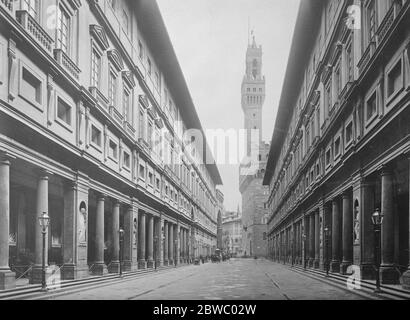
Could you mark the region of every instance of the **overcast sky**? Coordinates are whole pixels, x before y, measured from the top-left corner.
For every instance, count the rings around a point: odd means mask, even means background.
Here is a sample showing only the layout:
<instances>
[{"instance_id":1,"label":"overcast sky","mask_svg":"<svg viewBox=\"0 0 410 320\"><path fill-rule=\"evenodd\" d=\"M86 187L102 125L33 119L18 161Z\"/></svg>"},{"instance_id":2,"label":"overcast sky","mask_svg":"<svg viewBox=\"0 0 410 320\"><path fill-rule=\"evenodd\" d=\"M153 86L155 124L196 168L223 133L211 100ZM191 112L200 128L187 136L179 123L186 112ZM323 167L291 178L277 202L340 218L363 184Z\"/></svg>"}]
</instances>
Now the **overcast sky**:
<instances>
[{"instance_id":1,"label":"overcast sky","mask_svg":"<svg viewBox=\"0 0 410 320\"><path fill-rule=\"evenodd\" d=\"M272 136L277 107L279 101L299 4L299 0L157 0L169 34L184 74L201 122L204 129L241 129L244 125L244 119L241 107L241 84L245 71L245 57L248 40L248 19L256 37L257 44L263 45L263 73L266 77L266 99L263 110L263 138L269 143ZM239 187L238 166L230 165L218 166L225 186L221 187L225 197L225 206L227 210L235 211L242 202Z\"/></svg>"}]
</instances>

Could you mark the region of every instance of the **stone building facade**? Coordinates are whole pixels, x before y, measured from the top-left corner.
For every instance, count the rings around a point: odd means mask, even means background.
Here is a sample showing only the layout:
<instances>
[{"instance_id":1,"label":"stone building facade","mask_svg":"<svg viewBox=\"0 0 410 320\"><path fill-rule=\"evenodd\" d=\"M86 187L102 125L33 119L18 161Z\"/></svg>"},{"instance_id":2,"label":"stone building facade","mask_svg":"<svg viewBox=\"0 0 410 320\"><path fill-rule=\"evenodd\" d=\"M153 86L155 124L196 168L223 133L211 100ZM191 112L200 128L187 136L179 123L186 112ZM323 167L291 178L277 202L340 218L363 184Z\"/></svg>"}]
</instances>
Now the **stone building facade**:
<instances>
[{"instance_id":1,"label":"stone building facade","mask_svg":"<svg viewBox=\"0 0 410 320\"><path fill-rule=\"evenodd\" d=\"M235 257L239 257L243 255L242 240L242 232L243 228L242 221L242 215L239 211L237 212L226 212L223 218L222 227L223 225L223 251L229 253Z\"/></svg>"},{"instance_id":2,"label":"stone building facade","mask_svg":"<svg viewBox=\"0 0 410 320\"><path fill-rule=\"evenodd\" d=\"M265 99L265 78L262 74L262 46L257 45L254 36L252 42L248 44L246 55L246 72L243 79L241 91L242 95L242 109L244 113L244 128L247 132L246 147L246 158L240 166L240 190L242 197L242 213L243 233L242 238L243 254L249 256L266 257L267 253L267 238L266 215L265 204L267 197L268 188L262 185L265 169L267 156L269 151L269 145L262 141L262 110Z\"/></svg>"},{"instance_id":3,"label":"stone building facade","mask_svg":"<svg viewBox=\"0 0 410 320\"><path fill-rule=\"evenodd\" d=\"M90 0L0 0L0 289L13 288L16 276L28 274L32 283L41 281L42 239L38 218L44 211L51 217L46 249L46 263L60 267L63 279L71 279L109 272L118 272L120 261L119 229L124 229L123 252L125 270L153 268L154 264L167 265L184 263L203 252L212 252L216 246L218 204L216 197L216 186L222 182L216 165L203 162L208 148L186 134L190 128L203 131L156 2L151 0L126 1Z\"/></svg>"},{"instance_id":4,"label":"stone building facade","mask_svg":"<svg viewBox=\"0 0 410 320\"><path fill-rule=\"evenodd\" d=\"M391 0L339 1L301 1L300 9L278 112L264 183L270 187L269 206L269 254L274 260L290 263L305 264L312 268L323 268L328 262L332 273L354 274L356 278L374 279L374 234L371 216L379 208L383 215L380 276L383 283L398 283L400 278L409 286L409 229L410 99L410 1ZM326 227L330 234L325 238Z\"/></svg>"}]
</instances>

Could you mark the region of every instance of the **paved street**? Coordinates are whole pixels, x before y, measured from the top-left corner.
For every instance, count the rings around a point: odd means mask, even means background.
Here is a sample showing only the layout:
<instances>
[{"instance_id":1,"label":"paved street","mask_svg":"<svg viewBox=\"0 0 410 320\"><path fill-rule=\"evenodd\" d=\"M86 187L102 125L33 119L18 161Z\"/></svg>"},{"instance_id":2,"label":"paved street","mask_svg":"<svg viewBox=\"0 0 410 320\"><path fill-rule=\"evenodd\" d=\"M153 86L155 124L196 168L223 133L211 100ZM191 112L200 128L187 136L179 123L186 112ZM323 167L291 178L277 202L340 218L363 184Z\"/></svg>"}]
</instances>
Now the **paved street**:
<instances>
[{"instance_id":1,"label":"paved street","mask_svg":"<svg viewBox=\"0 0 410 320\"><path fill-rule=\"evenodd\" d=\"M54 298L57 299L104 300L108 299L121 300L133 300L137 299L148 300L221 300L225 299L232 300L301 300L306 299L329 300L339 299L348 300L354 300L363 299L353 293L331 286L292 271L285 267L268 261L260 260L231 260L231 261L218 264L209 263L201 266L189 266L154 275L149 275L144 278L125 281L107 286L91 289Z\"/></svg>"}]
</instances>

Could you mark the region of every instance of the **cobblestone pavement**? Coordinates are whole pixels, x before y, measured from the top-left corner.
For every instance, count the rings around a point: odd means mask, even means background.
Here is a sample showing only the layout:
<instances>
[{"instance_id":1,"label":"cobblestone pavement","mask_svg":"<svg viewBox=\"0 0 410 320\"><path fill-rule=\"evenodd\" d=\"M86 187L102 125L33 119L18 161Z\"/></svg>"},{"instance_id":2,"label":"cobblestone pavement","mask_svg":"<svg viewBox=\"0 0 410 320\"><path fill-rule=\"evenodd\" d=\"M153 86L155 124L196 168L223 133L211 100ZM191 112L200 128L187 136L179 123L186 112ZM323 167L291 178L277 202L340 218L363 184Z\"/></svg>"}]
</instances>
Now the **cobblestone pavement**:
<instances>
[{"instance_id":1,"label":"cobblestone pavement","mask_svg":"<svg viewBox=\"0 0 410 320\"><path fill-rule=\"evenodd\" d=\"M97 288L92 288L79 292L53 298L56 299L104 300L108 299L121 300L224 300L303 300L307 299L326 300L357 300L364 299L351 292L343 290L294 272L283 266L264 260L237 260L216 264L210 263L198 266L188 266L162 273L151 275L138 279L129 280Z\"/></svg>"}]
</instances>

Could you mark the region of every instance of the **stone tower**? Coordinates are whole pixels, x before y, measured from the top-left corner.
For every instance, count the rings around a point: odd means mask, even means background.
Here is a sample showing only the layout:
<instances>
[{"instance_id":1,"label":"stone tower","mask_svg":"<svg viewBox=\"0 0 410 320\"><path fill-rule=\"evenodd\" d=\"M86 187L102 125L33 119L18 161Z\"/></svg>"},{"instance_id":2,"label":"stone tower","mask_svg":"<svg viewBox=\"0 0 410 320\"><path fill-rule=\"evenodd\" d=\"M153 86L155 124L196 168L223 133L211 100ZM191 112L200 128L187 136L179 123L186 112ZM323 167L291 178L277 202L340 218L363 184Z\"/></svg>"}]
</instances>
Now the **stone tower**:
<instances>
[{"instance_id":1,"label":"stone tower","mask_svg":"<svg viewBox=\"0 0 410 320\"><path fill-rule=\"evenodd\" d=\"M261 145L262 139L262 109L265 99L265 78L262 74L262 46L257 46L255 39L253 36L252 43L248 45L246 56L246 73L243 78L241 92L242 90L242 107L244 114L245 123L243 128L248 130L247 149L247 155L250 155L251 151L251 141L250 134L251 130L259 130L259 135L258 144Z\"/></svg>"},{"instance_id":2,"label":"stone tower","mask_svg":"<svg viewBox=\"0 0 410 320\"><path fill-rule=\"evenodd\" d=\"M265 209L266 195L266 187L262 185L267 156L269 151L269 145L262 141L262 111L265 98L265 78L262 74L262 46L257 46L254 36L248 45L246 56L246 71L242 83L241 93L242 95L242 109L244 113L244 127L247 131L247 137L246 141L247 149L247 161L241 164L240 173L240 190L242 197L242 220L243 226L242 239L243 253L252 256L265 257L267 254L267 227L266 223L267 217L267 210ZM244 168L252 168L244 173Z\"/></svg>"}]
</instances>

